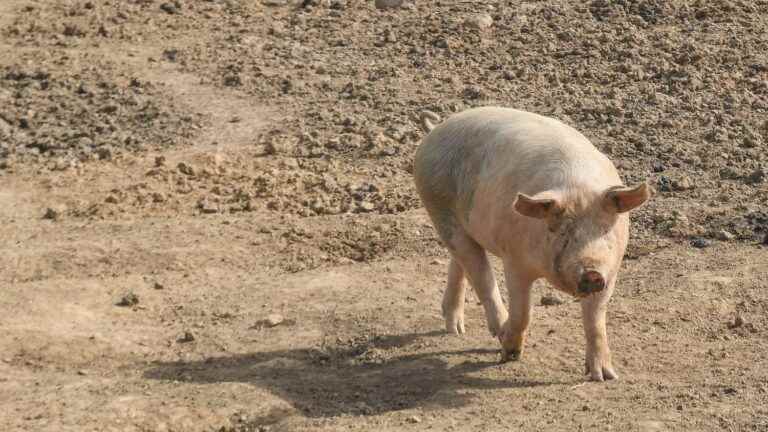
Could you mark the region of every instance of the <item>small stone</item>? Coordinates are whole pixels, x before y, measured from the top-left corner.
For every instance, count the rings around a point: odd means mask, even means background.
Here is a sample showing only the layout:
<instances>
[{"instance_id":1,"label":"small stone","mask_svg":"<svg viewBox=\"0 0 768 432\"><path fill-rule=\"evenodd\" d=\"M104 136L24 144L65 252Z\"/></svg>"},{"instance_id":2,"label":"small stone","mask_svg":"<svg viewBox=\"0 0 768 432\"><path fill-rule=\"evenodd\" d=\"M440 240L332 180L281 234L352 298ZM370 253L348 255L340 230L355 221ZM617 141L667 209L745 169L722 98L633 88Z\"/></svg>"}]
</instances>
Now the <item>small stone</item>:
<instances>
[{"instance_id":1,"label":"small stone","mask_svg":"<svg viewBox=\"0 0 768 432\"><path fill-rule=\"evenodd\" d=\"M672 191L672 180L665 176L660 176L658 180L658 186L660 191L664 192L668 192Z\"/></svg>"},{"instance_id":2,"label":"small stone","mask_svg":"<svg viewBox=\"0 0 768 432\"><path fill-rule=\"evenodd\" d=\"M674 190L683 191L689 190L694 188L694 182L689 178L685 176L677 180L672 180L672 186Z\"/></svg>"},{"instance_id":3,"label":"small stone","mask_svg":"<svg viewBox=\"0 0 768 432\"><path fill-rule=\"evenodd\" d=\"M745 324L744 319L739 315L737 315L734 320L733 322L729 323L728 327L732 329L741 327Z\"/></svg>"},{"instance_id":4,"label":"small stone","mask_svg":"<svg viewBox=\"0 0 768 432\"><path fill-rule=\"evenodd\" d=\"M746 182L748 184L757 184L762 183L765 179L766 175L764 170L762 169L758 169L754 171L748 176L747 175Z\"/></svg>"},{"instance_id":5,"label":"small stone","mask_svg":"<svg viewBox=\"0 0 768 432\"><path fill-rule=\"evenodd\" d=\"M153 288L157 290L161 290L165 289L164 285L159 282L155 281L153 285Z\"/></svg>"},{"instance_id":6,"label":"small stone","mask_svg":"<svg viewBox=\"0 0 768 432\"><path fill-rule=\"evenodd\" d=\"M192 342L196 339L192 332L188 331L185 331L184 333L178 340L179 343L187 343Z\"/></svg>"},{"instance_id":7,"label":"small stone","mask_svg":"<svg viewBox=\"0 0 768 432\"><path fill-rule=\"evenodd\" d=\"M730 241L734 239L735 235L726 230L721 230L717 232L716 236L718 240L725 241Z\"/></svg>"},{"instance_id":8,"label":"small stone","mask_svg":"<svg viewBox=\"0 0 768 432\"><path fill-rule=\"evenodd\" d=\"M555 306L562 305L563 301L559 298L555 296L548 294L542 296L540 302L541 305L546 306Z\"/></svg>"},{"instance_id":9,"label":"small stone","mask_svg":"<svg viewBox=\"0 0 768 432\"><path fill-rule=\"evenodd\" d=\"M721 179L726 180L733 180L741 178L742 176L739 172L732 167L725 167L719 170L719 175Z\"/></svg>"},{"instance_id":10,"label":"small stone","mask_svg":"<svg viewBox=\"0 0 768 432\"><path fill-rule=\"evenodd\" d=\"M191 165L188 164L184 162L180 162L177 166L177 169L182 173L189 176L194 176L195 174L195 168Z\"/></svg>"},{"instance_id":11,"label":"small stone","mask_svg":"<svg viewBox=\"0 0 768 432\"><path fill-rule=\"evenodd\" d=\"M85 376L88 375L88 371L82 369L77 371L77 374L81 376Z\"/></svg>"},{"instance_id":12,"label":"small stone","mask_svg":"<svg viewBox=\"0 0 768 432\"><path fill-rule=\"evenodd\" d=\"M708 240L704 238L698 237L691 241L691 245L696 248L702 249L711 246L711 241Z\"/></svg>"},{"instance_id":13,"label":"small stone","mask_svg":"<svg viewBox=\"0 0 768 432\"><path fill-rule=\"evenodd\" d=\"M43 219L56 220L58 220L60 213L58 210L48 207L50 208L47 208L43 216Z\"/></svg>"},{"instance_id":14,"label":"small stone","mask_svg":"<svg viewBox=\"0 0 768 432\"><path fill-rule=\"evenodd\" d=\"M205 214L211 214L216 213L218 212L218 208L210 203L208 199L204 198L203 198L198 201L198 202L197 206L200 211Z\"/></svg>"},{"instance_id":15,"label":"small stone","mask_svg":"<svg viewBox=\"0 0 768 432\"><path fill-rule=\"evenodd\" d=\"M171 3L163 3L160 5L160 9L169 14L174 14L178 13L178 9L177 4Z\"/></svg>"},{"instance_id":16,"label":"small stone","mask_svg":"<svg viewBox=\"0 0 768 432\"><path fill-rule=\"evenodd\" d=\"M406 419L408 423L415 424L419 423L422 421L421 418L415 415L414 415L412 416L411 416Z\"/></svg>"},{"instance_id":17,"label":"small stone","mask_svg":"<svg viewBox=\"0 0 768 432\"><path fill-rule=\"evenodd\" d=\"M274 327L284 322L284 318L282 315L278 314L271 314L266 317L265 323L267 327Z\"/></svg>"},{"instance_id":18,"label":"small stone","mask_svg":"<svg viewBox=\"0 0 768 432\"><path fill-rule=\"evenodd\" d=\"M156 167L161 167L165 165L166 159L164 156L161 155L156 157L154 162Z\"/></svg>"},{"instance_id":19,"label":"small stone","mask_svg":"<svg viewBox=\"0 0 768 432\"><path fill-rule=\"evenodd\" d=\"M99 147L95 150L96 154L100 160L111 160L113 155L111 147L107 146L101 146L103 147Z\"/></svg>"},{"instance_id":20,"label":"small stone","mask_svg":"<svg viewBox=\"0 0 768 432\"><path fill-rule=\"evenodd\" d=\"M480 30L484 30L490 28L493 24L493 19L490 15L486 14L478 14L465 19L464 24L469 27Z\"/></svg>"},{"instance_id":21,"label":"small stone","mask_svg":"<svg viewBox=\"0 0 768 432\"><path fill-rule=\"evenodd\" d=\"M135 305L139 303L139 299L137 295L132 292L128 292L122 296L120 300L116 304L117 306L126 307L130 307Z\"/></svg>"},{"instance_id":22,"label":"small stone","mask_svg":"<svg viewBox=\"0 0 768 432\"><path fill-rule=\"evenodd\" d=\"M652 164L652 169L654 173L658 173L662 172L666 170L666 166L662 163L657 161Z\"/></svg>"},{"instance_id":23,"label":"small stone","mask_svg":"<svg viewBox=\"0 0 768 432\"><path fill-rule=\"evenodd\" d=\"M768 246L768 233L766 233L765 237L763 239L762 244Z\"/></svg>"},{"instance_id":24,"label":"small stone","mask_svg":"<svg viewBox=\"0 0 768 432\"><path fill-rule=\"evenodd\" d=\"M398 8L402 6L403 2L403 0L375 0L375 7L380 10L394 8Z\"/></svg>"},{"instance_id":25,"label":"small stone","mask_svg":"<svg viewBox=\"0 0 768 432\"><path fill-rule=\"evenodd\" d=\"M117 197L113 195L110 195L105 198L105 202L108 203L113 204L117 204L119 201Z\"/></svg>"},{"instance_id":26,"label":"small stone","mask_svg":"<svg viewBox=\"0 0 768 432\"><path fill-rule=\"evenodd\" d=\"M370 212L374 210L375 208L375 204L369 201L361 201L363 202L359 203L358 208L361 212Z\"/></svg>"}]
</instances>

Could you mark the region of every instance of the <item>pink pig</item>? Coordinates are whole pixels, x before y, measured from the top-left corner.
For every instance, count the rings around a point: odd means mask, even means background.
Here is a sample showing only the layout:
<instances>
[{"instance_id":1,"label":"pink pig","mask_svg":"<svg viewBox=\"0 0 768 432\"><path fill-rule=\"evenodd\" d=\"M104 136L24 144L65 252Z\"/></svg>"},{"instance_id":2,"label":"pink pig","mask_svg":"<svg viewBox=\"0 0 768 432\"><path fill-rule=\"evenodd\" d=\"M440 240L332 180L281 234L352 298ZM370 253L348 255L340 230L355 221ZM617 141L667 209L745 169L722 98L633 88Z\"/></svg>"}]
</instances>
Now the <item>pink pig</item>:
<instances>
[{"instance_id":1,"label":"pink pig","mask_svg":"<svg viewBox=\"0 0 768 432\"><path fill-rule=\"evenodd\" d=\"M531 286L536 279L544 278L557 288L580 299L586 340L586 371L592 380L616 379L606 334L606 308L614 288L629 236L628 212L646 202L654 192L647 182L628 187L623 185L614 165L579 132L557 120L528 112L500 107L480 107L454 115L435 127L439 117L428 110L421 113L422 128L428 133L416 153L414 167L416 187L432 222L451 255L442 308L448 332L459 334L464 332L464 276L468 279L483 304L490 333L499 338L502 348L502 361L518 360L522 354L531 312ZM509 299L509 311L504 308L486 252L502 258Z\"/></svg>"}]
</instances>

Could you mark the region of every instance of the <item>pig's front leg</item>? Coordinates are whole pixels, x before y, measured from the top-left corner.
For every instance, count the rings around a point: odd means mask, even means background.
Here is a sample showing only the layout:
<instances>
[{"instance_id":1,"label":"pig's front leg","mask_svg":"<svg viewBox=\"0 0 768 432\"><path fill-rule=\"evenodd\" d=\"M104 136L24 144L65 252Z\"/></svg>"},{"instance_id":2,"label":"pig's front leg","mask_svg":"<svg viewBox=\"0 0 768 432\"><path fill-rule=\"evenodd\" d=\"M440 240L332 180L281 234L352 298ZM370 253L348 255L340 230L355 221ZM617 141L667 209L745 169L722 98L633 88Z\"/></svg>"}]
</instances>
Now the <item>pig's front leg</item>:
<instances>
[{"instance_id":1,"label":"pig's front leg","mask_svg":"<svg viewBox=\"0 0 768 432\"><path fill-rule=\"evenodd\" d=\"M512 263L504 263L506 285L509 298L509 316L499 337L502 348L501 362L520 360L523 352L527 331L530 320L532 304L531 299L531 287L534 279L523 274L516 269Z\"/></svg>"},{"instance_id":2,"label":"pig's front leg","mask_svg":"<svg viewBox=\"0 0 768 432\"><path fill-rule=\"evenodd\" d=\"M586 339L586 372L592 381L599 381L619 379L613 368L611 354L608 344L606 325L606 319L607 305L615 284L615 278L603 292L591 295L581 300L582 316Z\"/></svg>"},{"instance_id":3,"label":"pig's front leg","mask_svg":"<svg viewBox=\"0 0 768 432\"><path fill-rule=\"evenodd\" d=\"M449 244L453 259L449 268L449 280L443 303L443 312L446 319L446 326L449 332L458 333L463 333L463 312L464 292L461 284L460 271L456 266L458 264L474 289L484 307L488 328L492 336L498 336L504 323L507 319L507 312L504 307L486 251L476 242L461 230L453 235Z\"/></svg>"}]
</instances>

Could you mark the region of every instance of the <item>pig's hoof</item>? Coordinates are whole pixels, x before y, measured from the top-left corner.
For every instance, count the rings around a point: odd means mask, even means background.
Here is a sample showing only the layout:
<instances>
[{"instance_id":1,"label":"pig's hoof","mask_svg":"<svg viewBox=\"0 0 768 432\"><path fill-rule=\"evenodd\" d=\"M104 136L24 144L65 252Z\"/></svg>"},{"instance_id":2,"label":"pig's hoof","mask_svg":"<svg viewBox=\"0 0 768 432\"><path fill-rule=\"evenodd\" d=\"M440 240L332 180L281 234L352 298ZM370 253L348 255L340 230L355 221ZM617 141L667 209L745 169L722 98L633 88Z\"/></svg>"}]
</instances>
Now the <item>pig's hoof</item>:
<instances>
[{"instance_id":1,"label":"pig's hoof","mask_svg":"<svg viewBox=\"0 0 768 432\"><path fill-rule=\"evenodd\" d=\"M502 335L504 323L507 321L507 313L502 309L499 311L501 312L489 314L487 322L489 331L492 337L499 337Z\"/></svg>"},{"instance_id":2,"label":"pig's hoof","mask_svg":"<svg viewBox=\"0 0 768 432\"><path fill-rule=\"evenodd\" d=\"M601 382L609 380L618 380L618 375L611 366L602 366L598 365L594 367L590 368L589 365L586 365L586 372L590 377L591 381Z\"/></svg>"},{"instance_id":3,"label":"pig's hoof","mask_svg":"<svg viewBox=\"0 0 768 432\"><path fill-rule=\"evenodd\" d=\"M463 317L447 317L446 320L446 330L449 334L460 335L464 334L465 332L464 320Z\"/></svg>"},{"instance_id":4,"label":"pig's hoof","mask_svg":"<svg viewBox=\"0 0 768 432\"><path fill-rule=\"evenodd\" d=\"M501 354L501 358L500 363L505 363L515 361L519 361L522 356L522 350L510 350L502 349Z\"/></svg>"}]
</instances>

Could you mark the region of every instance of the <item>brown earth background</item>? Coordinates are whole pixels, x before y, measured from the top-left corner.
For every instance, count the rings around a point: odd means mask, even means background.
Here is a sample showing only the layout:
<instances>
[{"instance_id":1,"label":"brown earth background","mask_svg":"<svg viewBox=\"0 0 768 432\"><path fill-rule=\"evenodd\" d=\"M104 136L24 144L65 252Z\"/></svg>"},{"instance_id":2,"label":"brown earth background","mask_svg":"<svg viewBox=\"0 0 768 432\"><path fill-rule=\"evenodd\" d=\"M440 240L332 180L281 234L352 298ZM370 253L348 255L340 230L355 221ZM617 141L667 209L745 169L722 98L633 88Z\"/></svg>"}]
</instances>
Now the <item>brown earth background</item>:
<instances>
[{"instance_id":1,"label":"brown earth background","mask_svg":"<svg viewBox=\"0 0 768 432\"><path fill-rule=\"evenodd\" d=\"M768 0L409 1L400 7L379 9L369 0L174 0L1 0L0 13L0 431L212 431L463 430L768 431L768 177ZM447 115L480 105L505 105L553 116L579 129L614 161L628 184L648 177L660 193L633 216L632 238L609 314L609 335L620 381L588 384L582 374L584 347L578 303L540 283L525 360L499 366L498 342L489 336L475 295L469 297L466 336L445 336L439 308L448 262L415 192L410 174L412 157L422 135L415 118L423 108Z\"/></svg>"}]
</instances>

